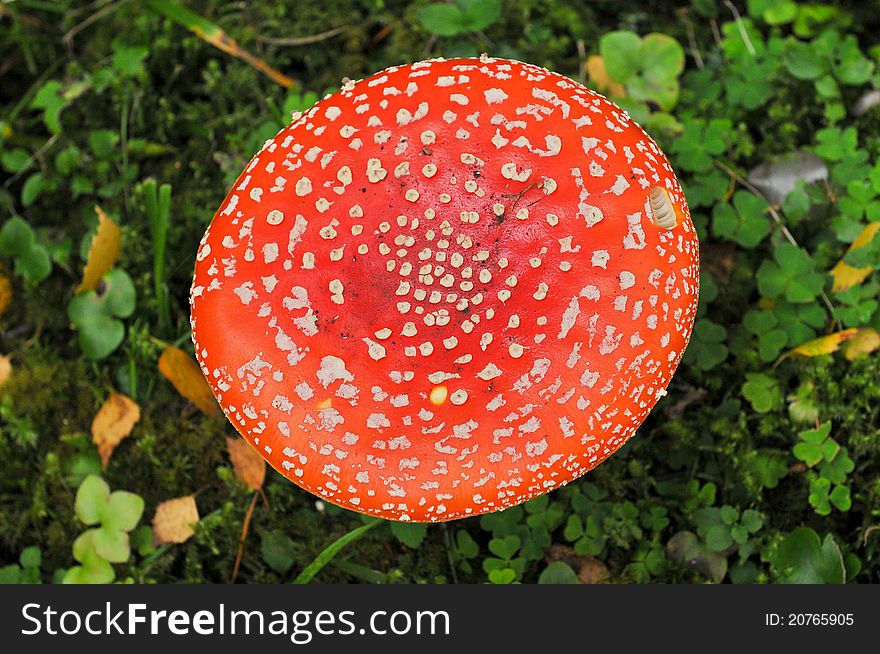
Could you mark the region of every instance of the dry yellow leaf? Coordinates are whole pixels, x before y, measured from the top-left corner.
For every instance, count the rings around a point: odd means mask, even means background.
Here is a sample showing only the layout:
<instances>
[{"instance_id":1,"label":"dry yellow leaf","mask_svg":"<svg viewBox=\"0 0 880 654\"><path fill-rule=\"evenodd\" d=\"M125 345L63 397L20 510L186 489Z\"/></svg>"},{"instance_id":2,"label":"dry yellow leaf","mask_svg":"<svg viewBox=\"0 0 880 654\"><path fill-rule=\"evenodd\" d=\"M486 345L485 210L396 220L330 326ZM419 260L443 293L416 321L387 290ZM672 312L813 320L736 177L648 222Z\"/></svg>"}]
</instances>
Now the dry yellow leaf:
<instances>
[{"instance_id":1,"label":"dry yellow leaf","mask_svg":"<svg viewBox=\"0 0 880 654\"><path fill-rule=\"evenodd\" d=\"M167 543L182 543L189 539L194 533L194 525L199 522L199 515L194 496L190 495L165 501L157 506L153 521L154 541L156 545Z\"/></svg>"},{"instance_id":2,"label":"dry yellow leaf","mask_svg":"<svg viewBox=\"0 0 880 654\"><path fill-rule=\"evenodd\" d=\"M98 216L99 222L98 227L91 241L83 274L83 279L76 291L78 293L89 290L96 290L101 279L114 266L118 259L121 245L121 232L118 226L97 204L95 210Z\"/></svg>"},{"instance_id":3,"label":"dry yellow leaf","mask_svg":"<svg viewBox=\"0 0 880 654\"><path fill-rule=\"evenodd\" d=\"M242 438L227 438L226 440L229 456L232 463L236 477L251 489L257 491L261 489L265 479L266 465L264 460L255 449Z\"/></svg>"},{"instance_id":4,"label":"dry yellow leaf","mask_svg":"<svg viewBox=\"0 0 880 654\"><path fill-rule=\"evenodd\" d=\"M833 281L833 292L844 291L860 283L873 271L873 267L857 268L848 264L842 258L830 271ZM871 243L880 228L880 222L872 222L867 225L849 247L848 253Z\"/></svg>"},{"instance_id":5,"label":"dry yellow leaf","mask_svg":"<svg viewBox=\"0 0 880 654\"><path fill-rule=\"evenodd\" d=\"M159 361L159 370L174 386L178 393L189 400L205 413L211 415L217 415L219 408L208 384L195 360L183 350L170 346L163 351Z\"/></svg>"},{"instance_id":6,"label":"dry yellow leaf","mask_svg":"<svg viewBox=\"0 0 880 654\"><path fill-rule=\"evenodd\" d=\"M0 275L0 316L5 312L12 300L12 286L9 278L4 275Z\"/></svg>"},{"instance_id":7,"label":"dry yellow leaf","mask_svg":"<svg viewBox=\"0 0 880 654\"><path fill-rule=\"evenodd\" d=\"M813 357L832 353L838 350L841 344L846 341L855 337L858 330L854 328L850 328L808 341L789 351L787 354L796 354L808 357Z\"/></svg>"},{"instance_id":8,"label":"dry yellow leaf","mask_svg":"<svg viewBox=\"0 0 880 654\"><path fill-rule=\"evenodd\" d=\"M119 443L130 434L134 427L140 419L141 413L139 405L127 396L114 392L108 397L95 416L91 426L92 441L97 447L104 467L106 467L110 457Z\"/></svg>"},{"instance_id":9,"label":"dry yellow leaf","mask_svg":"<svg viewBox=\"0 0 880 654\"><path fill-rule=\"evenodd\" d=\"M0 355L0 386L4 385L10 378L13 370L10 357L5 355Z\"/></svg>"},{"instance_id":10,"label":"dry yellow leaf","mask_svg":"<svg viewBox=\"0 0 880 654\"><path fill-rule=\"evenodd\" d=\"M844 344L842 349L845 357L851 361L862 355L870 353L880 348L880 334L874 328L860 328L855 336Z\"/></svg>"},{"instance_id":11,"label":"dry yellow leaf","mask_svg":"<svg viewBox=\"0 0 880 654\"><path fill-rule=\"evenodd\" d=\"M600 91L607 91L611 97L623 97L626 95L624 87L620 84L612 80L608 74L603 58L599 55L593 55L588 58L586 63L587 71L590 79Z\"/></svg>"}]
</instances>

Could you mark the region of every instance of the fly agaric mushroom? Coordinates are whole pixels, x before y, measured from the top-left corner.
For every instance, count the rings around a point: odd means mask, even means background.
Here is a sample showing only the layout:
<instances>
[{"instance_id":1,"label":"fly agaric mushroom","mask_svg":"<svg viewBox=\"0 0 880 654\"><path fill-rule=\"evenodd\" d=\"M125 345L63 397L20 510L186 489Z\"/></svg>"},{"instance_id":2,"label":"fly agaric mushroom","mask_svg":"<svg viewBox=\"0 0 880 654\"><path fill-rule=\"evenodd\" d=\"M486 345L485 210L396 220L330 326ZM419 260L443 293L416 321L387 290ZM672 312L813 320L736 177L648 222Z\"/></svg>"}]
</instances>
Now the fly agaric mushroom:
<instances>
[{"instance_id":1,"label":"fly agaric mushroom","mask_svg":"<svg viewBox=\"0 0 880 654\"><path fill-rule=\"evenodd\" d=\"M276 470L300 486L342 507L395 520L440 521L500 510L566 484L602 462L634 433L666 388L689 340L698 301L698 243L681 187L657 144L613 102L571 80L536 66L484 56L478 59L435 60L389 68L323 99L281 131L250 162L222 204L200 244L191 296L193 337L198 360L224 412L239 431Z\"/></svg>"}]
</instances>

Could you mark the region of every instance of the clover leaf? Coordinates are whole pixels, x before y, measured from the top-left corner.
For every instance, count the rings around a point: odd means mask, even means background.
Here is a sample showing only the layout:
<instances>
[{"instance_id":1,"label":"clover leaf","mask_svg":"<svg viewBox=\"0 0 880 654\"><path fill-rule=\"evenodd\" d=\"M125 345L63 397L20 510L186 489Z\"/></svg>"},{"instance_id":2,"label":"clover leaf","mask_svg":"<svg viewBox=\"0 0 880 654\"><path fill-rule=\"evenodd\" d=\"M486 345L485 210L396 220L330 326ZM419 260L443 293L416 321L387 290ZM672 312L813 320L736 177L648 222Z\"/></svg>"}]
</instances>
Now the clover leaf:
<instances>
[{"instance_id":1,"label":"clover leaf","mask_svg":"<svg viewBox=\"0 0 880 654\"><path fill-rule=\"evenodd\" d=\"M129 534L137 525L143 513L145 503L141 497L125 491L111 492L107 482L95 475L88 475L78 488L74 507L77 515L85 525L98 525L80 535L73 545L74 558L83 565L70 569L65 577L65 583L109 583L116 577L110 563L124 563L131 555Z\"/></svg>"},{"instance_id":2,"label":"clover leaf","mask_svg":"<svg viewBox=\"0 0 880 654\"><path fill-rule=\"evenodd\" d=\"M0 229L0 255L15 257L15 272L21 276L28 284L37 284L47 278L51 272L52 268L51 258L46 247L37 242L36 235L28 223L21 218L16 216L6 221Z\"/></svg>"},{"instance_id":3,"label":"clover leaf","mask_svg":"<svg viewBox=\"0 0 880 654\"><path fill-rule=\"evenodd\" d=\"M497 20L501 12L501 5L500 0L456 0L452 3L440 3L432 4L422 7L417 13L418 19L427 30L439 36L454 36L465 33L479 31L489 26Z\"/></svg>"},{"instance_id":4,"label":"clover leaf","mask_svg":"<svg viewBox=\"0 0 880 654\"><path fill-rule=\"evenodd\" d=\"M757 274L758 289L764 297L773 298L784 296L787 301L794 303L810 303L822 290L825 280L824 274L815 272L815 263L807 252L789 243L783 241L774 251L774 261L764 261L759 268Z\"/></svg>"},{"instance_id":5,"label":"clover leaf","mask_svg":"<svg viewBox=\"0 0 880 654\"><path fill-rule=\"evenodd\" d=\"M769 559L775 571L778 583L795 584L834 583L841 584L845 582L845 569L843 557L839 547L830 534L822 541L817 533L810 528L802 527L795 530L787 535L770 554Z\"/></svg>"},{"instance_id":6,"label":"clover leaf","mask_svg":"<svg viewBox=\"0 0 880 654\"><path fill-rule=\"evenodd\" d=\"M763 199L747 191L738 191L733 195L732 204L720 203L716 205L713 214L713 230L715 234L733 241L747 248L753 248L758 244L769 234L770 228L769 221L767 217L768 205Z\"/></svg>"},{"instance_id":7,"label":"clover leaf","mask_svg":"<svg viewBox=\"0 0 880 654\"><path fill-rule=\"evenodd\" d=\"M111 583L115 578L115 572L109 562L97 554L93 540L93 530L89 530L80 535L73 544L73 557L82 565L72 567L66 572L63 578L63 584L104 584Z\"/></svg>"},{"instance_id":8,"label":"clover leaf","mask_svg":"<svg viewBox=\"0 0 880 654\"><path fill-rule=\"evenodd\" d=\"M754 410L760 413L766 413L779 406L782 400L782 395L777 378L761 373L750 373L746 375L746 381L742 386L742 394L751 404Z\"/></svg>"},{"instance_id":9,"label":"clover leaf","mask_svg":"<svg viewBox=\"0 0 880 654\"><path fill-rule=\"evenodd\" d=\"M680 44L673 38L665 34L651 33L642 38L630 31L615 31L604 35L600 41L599 48L609 76L615 81L625 86L628 96L637 101L652 102L665 111L670 111L677 103L679 91L678 78L684 70L684 52Z\"/></svg>"},{"instance_id":10,"label":"clover leaf","mask_svg":"<svg viewBox=\"0 0 880 654\"><path fill-rule=\"evenodd\" d=\"M696 322L691 340L685 353L685 360L687 364L704 371L710 370L725 360L728 355L728 349L724 343L727 336L727 331L723 326L708 319L701 319Z\"/></svg>"},{"instance_id":11,"label":"clover leaf","mask_svg":"<svg viewBox=\"0 0 880 654\"><path fill-rule=\"evenodd\" d=\"M131 279L125 271L115 268L105 275L97 291L86 291L75 296L68 305L68 317L79 333L80 346L87 357L98 360L106 357L120 345L124 337L125 329L120 319L131 315L135 307L135 290Z\"/></svg>"}]
</instances>

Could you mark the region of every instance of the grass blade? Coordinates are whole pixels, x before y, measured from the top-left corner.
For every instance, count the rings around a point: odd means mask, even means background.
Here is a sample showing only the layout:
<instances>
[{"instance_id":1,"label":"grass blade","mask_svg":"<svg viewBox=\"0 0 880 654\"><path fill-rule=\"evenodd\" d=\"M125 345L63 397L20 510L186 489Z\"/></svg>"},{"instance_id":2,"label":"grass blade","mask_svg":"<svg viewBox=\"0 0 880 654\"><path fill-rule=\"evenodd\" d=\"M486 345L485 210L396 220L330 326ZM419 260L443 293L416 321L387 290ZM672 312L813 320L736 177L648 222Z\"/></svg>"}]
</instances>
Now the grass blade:
<instances>
[{"instance_id":1,"label":"grass blade","mask_svg":"<svg viewBox=\"0 0 880 654\"><path fill-rule=\"evenodd\" d=\"M381 523L381 520L375 520L350 531L342 536L326 548L305 568L301 572L293 581L294 584L308 584L316 574L321 570L345 547L350 543L356 540L372 528Z\"/></svg>"},{"instance_id":2,"label":"grass blade","mask_svg":"<svg viewBox=\"0 0 880 654\"><path fill-rule=\"evenodd\" d=\"M213 45L219 49L247 63L277 83L287 88L293 88L297 84L293 80L271 66L263 60L239 46L236 41L217 25L190 10L177 0L146 0L146 4L155 11L193 32L196 36Z\"/></svg>"}]
</instances>

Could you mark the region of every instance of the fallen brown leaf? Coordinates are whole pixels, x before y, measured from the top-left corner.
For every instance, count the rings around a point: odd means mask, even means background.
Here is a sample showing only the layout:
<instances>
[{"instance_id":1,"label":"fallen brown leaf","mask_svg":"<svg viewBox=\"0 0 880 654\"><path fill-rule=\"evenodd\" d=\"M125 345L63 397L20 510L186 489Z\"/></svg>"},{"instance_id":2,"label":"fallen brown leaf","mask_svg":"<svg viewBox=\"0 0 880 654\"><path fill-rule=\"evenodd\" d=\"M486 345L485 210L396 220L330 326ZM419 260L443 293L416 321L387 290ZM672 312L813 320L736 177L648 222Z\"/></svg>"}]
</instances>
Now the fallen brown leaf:
<instances>
[{"instance_id":1,"label":"fallen brown leaf","mask_svg":"<svg viewBox=\"0 0 880 654\"><path fill-rule=\"evenodd\" d=\"M94 417L91 427L92 441L97 447L104 467L106 467L113 452L120 442L129 435L141 417L141 411L138 404L123 394L115 393L110 394Z\"/></svg>"},{"instance_id":2,"label":"fallen brown leaf","mask_svg":"<svg viewBox=\"0 0 880 654\"><path fill-rule=\"evenodd\" d=\"M609 571L603 562L590 555L579 555L572 547L556 544L549 547L546 553L547 562L561 561L569 565L576 573L581 583L588 584L596 584L606 582L609 578Z\"/></svg>"},{"instance_id":3,"label":"fallen brown leaf","mask_svg":"<svg viewBox=\"0 0 880 654\"><path fill-rule=\"evenodd\" d=\"M195 360L183 350L170 346L163 351L159 361L159 370L174 386L179 394L189 400L206 414L216 415L219 409L208 384Z\"/></svg>"},{"instance_id":4,"label":"fallen brown leaf","mask_svg":"<svg viewBox=\"0 0 880 654\"><path fill-rule=\"evenodd\" d=\"M13 370L10 357L5 355L0 355L0 386L4 385L11 377Z\"/></svg>"},{"instance_id":5,"label":"fallen brown leaf","mask_svg":"<svg viewBox=\"0 0 880 654\"><path fill-rule=\"evenodd\" d=\"M856 335L845 343L842 348L845 357L851 361L865 354L868 354L880 348L880 334L874 329L869 327L858 329Z\"/></svg>"},{"instance_id":6,"label":"fallen brown leaf","mask_svg":"<svg viewBox=\"0 0 880 654\"><path fill-rule=\"evenodd\" d=\"M168 543L182 543L189 539L194 533L194 525L199 522L199 515L194 496L190 495L165 501L157 506L153 521L154 541L156 545Z\"/></svg>"},{"instance_id":7,"label":"fallen brown leaf","mask_svg":"<svg viewBox=\"0 0 880 654\"><path fill-rule=\"evenodd\" d=\"M243 438L227 438L226 442L229 455L236 477L252 490L259 491L262 487L265 479L266 469L265 461L254 448L249 445Z\"/></svg>"},{"instance_id":8,"label":"fallen brown leaf","mask_svg":"<svg viewBox=\"0 0 880 654\"><path fill-rule=\"evenodd\" d=\"M97 204L95 210L98 216L99 222L98 227L91 241L83 274L82 282L76 290L77 293L89 290L96 290L103 276L114 266L118 259L121 246L121 232L118 225L112 220L107 215Z\"/></svg>"},{"instance_id":9,"label":"fallen brown leaf","mask_svg":"<svg viewBox=\"0 0 880 654\"><path fill-rule=\"evenodd\" d=\"M604 60L600 55L593 55L587 58L586 64L587 72L591 81L595 84L598 89L603 91L607 91L610 96L615 97L623 97L626 95L624 87L620 84L612 80L607 72Z\"/></svg>"},{"instance_id":10,"label":"fallen brown leaf","mask_svg":"<svg viewBox=\"0 0 880 654\"><path fill-rule=\"evenodd\" d=\"M12 286L9 278L4 275L0 275L0 316L5 312L12 300Z\"/></svg>"}]
</instances>

